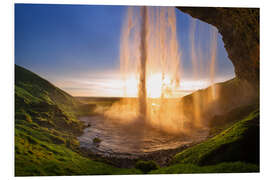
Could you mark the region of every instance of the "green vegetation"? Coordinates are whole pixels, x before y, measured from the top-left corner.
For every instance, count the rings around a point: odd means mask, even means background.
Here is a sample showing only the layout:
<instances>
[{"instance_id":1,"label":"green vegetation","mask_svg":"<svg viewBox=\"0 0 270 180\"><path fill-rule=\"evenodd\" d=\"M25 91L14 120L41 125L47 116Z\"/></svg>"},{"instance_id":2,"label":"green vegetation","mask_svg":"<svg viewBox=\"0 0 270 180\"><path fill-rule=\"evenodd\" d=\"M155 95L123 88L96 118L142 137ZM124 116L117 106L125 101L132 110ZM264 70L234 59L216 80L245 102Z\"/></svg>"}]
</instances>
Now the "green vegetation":
<instances>
[{"instance_id":1,"label":"green vegetation","mask_svg":"<svg viewBox=\"0 0 270 180\"><path fill-rule=\"evenodd\" d=\"M205 88L197 91L182 98L181 101L183 107L185 107L183 114L190 119L194 119L194 106L196 105L200 110L201 115L201 119L204 119L204 123L212 127L223 126L227 126L240 120L250 113L254 107L258 107L259 101L259 90L245 80L241 80L234 78L225 82L217 83L214 85L218 99L217 98L217 102L209 103L212 98L212 87ZM222 116L230 112L230 118L227 118L227 116Z\"/></svg>"},{"instance_id":2,"label":"green vegetation","mask_svg":"<svg viewBox=\"0 0 270 180\"><path fill-rule=\"evenodd\" d=\"M227 162L225 163L221 163L216 165L204 166L199 166L192 164L177 164L170 166L158 169L158 170L151 171L150 174L180 174L199 173L237 173L254 172L258 172L259 170L258 166L253 164L240 162Z\"/></svg>"},{"instance_id":3,"label":"green vegetation","mask_svg":"<svg viewBox=\"0 0 270 180\"><path fill-rule=\"evenodd\" d=\"M155 174L170 173L196 173L229 172L259 172L259 114L258 105L244 106L233 109L227 114L214 117L210 123L213 133L217 135L197 145L189 148L177 154L173 159L170 166L160 168L154 161L138 161L133 169L129 169L117 168L104 163L95 161L87 157L82 156L78 149L79 143L75 137L81 134L84 127L83 123L77 120L77 115L82 115L95 114L94 109L98 106L106 107L119 99L106 99L100 100L96 99L94 104L87 99L74 98L45 80L33 73L16 65L15 68L15 176L21 176L44 175L79 175L102 174L132 174L151 173ZM223 84L229 87L236 84L236 79ZM218 134L216 129L226 129ZM92 140L97 143L101 141L97 138ZM256 111L250 112L256 107Z\"/></svg>"},{"instance_id":4,"label":"green vegetation","mask_svg":"<svg viewBox=\"0 0 270 180\"><path fill-rule=\"evenodd\" d=\"M100 174L135 174L142 173L138 170L134 169L124 169L116 168L106 164L94 161L88 158L86 158L77 153L70 148L68 148L69 140L67 139L59 139L58 140L59 136L52 136L50 132L42 131L43 128L39 128L33 131L31 128L22 129L24 128L16 128L15 133L15 172L16 176L21 176L44 175L48 176L53 175L77 175ZM70 143L74 146L74 141Z\"/></svg>"},{"instance_id":5,"label":"green vegetation","mask_svg":"<svg viewBox=\"0 0 270 180\"><path fill-rule=\"evenodd\" d=\"M101 139L97 138L94 138L93 141L93 143L97 143L96 144L101 142Z\"/></svg>"},{"instance_id":6,"label":"green vegetation","mask_svg":"<svg viewBox=\"0 0 270 180\"><path fill-rule=\"evenodd\" d=\"M258 109L258 104L252 104L250 105L246 105L238 107L237 107L233 109L227 113L220 115L216 115L211 119L209 121L208 125L210 128L210 132L209 132L211 136L218 134L222 130L226 129L233 125L235 123L243 119L250 114L253 110Z\"/></svg>"},{"instance_id":7,"label":"green vegetation","mask_svg":"<svg viewBox=\"0 0 270 180\"><path fill-rule=\"evenodd\" d=\"M124 169L118 168L99 162L94 161L79 154L77 150L79 143L75 137L82 132L83 124L76 119L77 112L81 113L80 108L82 104L71 96L35 74L19 66L15 65L15 176L21 176L44 175L71 175L104 174L136 174L142 172L136 169Z\"/></svg>"},{"instance_id":8,"label":"green vegetation","mask_svg":"<svg viewBox=\"0 0 270 180\"><path fill-rule=\"evenodd\" d=\"M78 112L83 116L96 115L103 112L112 106L112 104L118 101L120 101L120 98L101 97L96 98L94 97L76 97L75 99L82 103L82 105L80 105L79 110Z\"/></svg>"},{"instance_id":9,"label":"green vegetation","mask_svg":"<svg viewBox=\"0 0 270 180\"><path fill-rule=\"evenodd\" d=\"M136 163L135 168L140 170L145 173L148 173L149 171L158 169L159 167L157 163L153 161L144 161L140 160Z\"/></svg>"},{"instance_id":10,"label":"green vegetation","mask_svg":"<svg viewBox=\"0 0 270 180\"><path fill-rule=\"evenodd\" d=\"M259 163L259 112L260 111L256 110L242 120L236 123L231 127L222 132L216 136L200 144L190 148L176 155L172 162L177 163L188 163L202 165L210 164L214 164L225 161L229 162L232 161L244 161L254 163Z\"/></svg>"},{"instance_id":11,"label":"green vegetation","mask_svg":"<svg viewBox=\"0 0 270 180\"><path fill-rule=\"evenodd\" d=\"M175 155L171 163L172 165L160 169L155 171L151 171L151 173L200 173L223 172L259 172L259 110L257 109L251 113L246 117L214 137L204 142L192 147L185 150Z\"/></svg>"}]
</instances>

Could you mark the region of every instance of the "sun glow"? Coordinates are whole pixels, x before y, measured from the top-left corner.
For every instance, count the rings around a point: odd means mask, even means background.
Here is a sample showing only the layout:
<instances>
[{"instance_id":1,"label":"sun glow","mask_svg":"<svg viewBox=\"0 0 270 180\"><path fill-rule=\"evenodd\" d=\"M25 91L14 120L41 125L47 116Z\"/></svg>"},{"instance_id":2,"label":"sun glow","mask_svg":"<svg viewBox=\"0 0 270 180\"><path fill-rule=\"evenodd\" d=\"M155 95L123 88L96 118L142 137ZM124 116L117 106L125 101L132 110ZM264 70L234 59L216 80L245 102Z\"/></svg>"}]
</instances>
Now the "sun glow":
<instances>
[{"instance_id":1,"label":"sun glow","mask_svg":"<svg viewBox=\"0 0 270 180\"><path fill-rule=\"evenodd\" d=\"M162 77L162 73L154 73L156 74L151 74L147 76L146 81L147 98L161 98L162 94L165 97L172 97L173 95L171 81L172 81L170 77L168 75L164 75L164 77ZM124 96L129 97L137 97L138 95L138 90L139 82L138 78L134 75L126 79L124 83L123 82L124 90Z\"/></svg>"},{"instance_id":2,"label":"sun glow","mask_svg":"<svg viewBox=\"0 0 270 180\"><path fill-rule=\"evenodd\" d=\"M172 94L170 92L172 88L171 87L171 83L170 85L171 80L169 76L168 75L164 75L164 77L162 77L162 73L158 73L156 74L150 75L148 79L147 77L147 97L154 98L160 98L163 94L161 93L167 93L164 95L169 96Z\"/></svg>"},{"instance_id":3,"label":"sun glow","mask_svg":"<svg viewBox=\"0 0 270 180\"><path fill-rule=\"evenodd\" d=\"M137 80L136 76L131 76L125 80L124 85L124 96L129 97L137 97L138 93L138 78Z\"/></svg>"},{"instance_id":4,"label":"sun glow","mask_svg":"<svg viewBox=\"0 0 270 180\"><path fill-rule=\"evenodd\" d=\"M152 75L148 78L147 79L146 85L147 91L147 97L156 98L160 98L162 93L162 75L160 74L154 74Z\"/></svg>"},{"instance_id":5,"label":"sun glow","mask_svg":"<svg viewBox=\"0 0 270 180\"><path fill-rule=\"evenodd\" d=\"M182 76L181 59L181 53L177 39L176 22L176 16L173 8L153 8L143 7L137 8L133 7L128 9L126 21L125 21L121 38L120 51L120 68L123 85L124 97L138 97L136 98L124 98L114 104L104 113L106 117L118 121L128 122L133 121L142 123L171 133L186 132L188 127L196 126L200 128L201 122L201 102L198 93L191 97L193 102L188 104L178 99L181 91L193 91L207 85L206 81L200 81L197 72L198 67L196 50L194 45L195 41L194 35L195 29L192 35L191 41L192 47L192 64L194 68L194 76L191 81L186 82ZM215 75L214 70L216 53L212 53L211 76ZM184 108L192 113L185 114ZM211 103L213 98L209 95L209 103ZM211 83L213 83L214 78L213 76ZM216 48L211 48L214 52ZM216 41L215 37L212 41ZM191 28L195 28L195 25Z\"/></svg>"}]
</instances>

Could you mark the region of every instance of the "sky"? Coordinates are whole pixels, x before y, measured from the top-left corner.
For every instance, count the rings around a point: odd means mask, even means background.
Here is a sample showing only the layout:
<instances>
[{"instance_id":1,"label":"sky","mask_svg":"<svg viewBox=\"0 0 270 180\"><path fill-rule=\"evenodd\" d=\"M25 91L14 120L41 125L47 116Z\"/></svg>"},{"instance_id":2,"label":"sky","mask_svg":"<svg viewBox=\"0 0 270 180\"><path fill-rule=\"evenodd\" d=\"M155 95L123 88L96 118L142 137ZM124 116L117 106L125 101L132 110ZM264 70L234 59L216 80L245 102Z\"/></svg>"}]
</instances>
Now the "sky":
<instances>
[{"instance_id":1,"label":"sky","mask_svg":"<svg viewBox=\"0 0 270 180\"><path fill-rule=\"evenodd\" d=\"M48 80L60 88L75 96L121 96L120 89L122 86L121 78L119 72L119 52L121 32L126 14L127 6L67 5L25 4L15 4L15 64L22 66ZM198 20L196 22L195 38L196 48L201 47L203 54L203 61L204 63L200 69L199 80L192 79L192 68L190 48L190 40L189 36L192 17L176 9L177 27L177 36L181 55L183 87L182 90L184 92L206 87L205 79L209 79L210 35L213 26ZM218 34L216 66L216 82L223 81L235 77L233 65L229 59L222 40L222 36Z\"/></svg>"}]
</instances>

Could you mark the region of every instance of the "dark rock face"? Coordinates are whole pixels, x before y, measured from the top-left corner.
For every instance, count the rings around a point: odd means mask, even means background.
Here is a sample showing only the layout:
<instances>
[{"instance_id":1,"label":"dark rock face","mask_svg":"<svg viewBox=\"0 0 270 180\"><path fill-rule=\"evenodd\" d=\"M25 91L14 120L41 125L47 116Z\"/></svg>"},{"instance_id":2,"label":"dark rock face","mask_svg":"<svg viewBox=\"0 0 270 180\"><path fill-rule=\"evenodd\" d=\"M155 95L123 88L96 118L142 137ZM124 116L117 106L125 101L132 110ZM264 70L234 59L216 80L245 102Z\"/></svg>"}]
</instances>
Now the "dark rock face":
<instances>
[{"instance_id":1,"label":"dark rock face","mask_svg":"<svg viewBox=\"0 0 270 180\"><path fill-rule=\"evenodd\" d=\"M258 86L259 80L259 15L259 8L215 8L177 7L179 9L183 12L188 14L195 18L199 19L216 27L222 36L229 58L232 62L235 68L235 72L238 79L243 80L243 79L249 81L252 85Z\"/></svg>"}]
</instances>

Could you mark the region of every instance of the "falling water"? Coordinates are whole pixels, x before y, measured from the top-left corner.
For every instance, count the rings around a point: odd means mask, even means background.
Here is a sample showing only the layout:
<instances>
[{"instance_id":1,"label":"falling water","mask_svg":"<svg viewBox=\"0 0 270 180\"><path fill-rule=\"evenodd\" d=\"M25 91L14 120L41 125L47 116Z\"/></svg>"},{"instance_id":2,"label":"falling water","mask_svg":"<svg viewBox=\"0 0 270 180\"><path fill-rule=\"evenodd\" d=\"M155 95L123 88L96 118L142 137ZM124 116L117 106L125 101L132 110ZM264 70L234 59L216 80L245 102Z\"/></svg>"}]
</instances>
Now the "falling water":
<instances>
[{"instance_id":1,"label":"falling water","mask_svg":"<svg viewBox=\"0 0 270 180\"><path fill-rule=\"evenodd\" d=\"M140 37L141 37L140 50L141 54L140 61L140 73L139 92L139 112L142 118L144 119L146 118L147 110L147 99L146 80L146 74L147 68L146 70L147 58L147 45L146 41L147 33L148 18L147 13L147 7L142 7L141 10L141 15L142 19Z\"/></svg>"},{"instance_id":2,"label":"falling water","mask_svg":"<svg viewBox=\"0 0 270 180\"><path fill-rule=\"evenodd\" d=\"M213 28L212 30L211 45L211 55L210 72L210 76L211 92L211 99L214 100L217 98L217 92L216 88L214 84L215 72L216 64L215 66L216 60L217 44L217 30Z\"/></svg>"},{"instance_id":3,"label":"falling water","mask_svg":"<svg viewBox=\"0 0 270 180\"><path fill-rule=\"evenodd\" d=\"M168 102L167 97L173 97L174 90L179 87L180 79L180 57L179 48L176 31L176 24L175 7L129 7L122 31L120 50L120 67L124 84L123 88L125 96L128 97L134 95L135 90L138 98L136 101L125 98L119 103L113 106L110 110L110 118L114 113L118 118L122 114L129 113L133 118L147 121L147 123L156 126L170 126L178 121L180 116L177 112L179 112L179 107L178 103L172 102ZM127 115L123 115L126 120ZM136 87L132 86L135 82Z\"/></svg>"},{"instance_id":4,"label":"falling water","mask_svg":"<svg viewBox=\"0 0 270 180\"><path fill-rule=\"evenodd\" d=\"M208 101L205 103L200 94L195 92L190 96L194 99L187 98L188 102L178 98L174 98L174 93L181 84L180 78L182 69L176 27L175 7L129 7L122 31L120 47L120 67L123 83L123 92L126 97L114 103L107 110L105 106L100 106L105 109L100 111L104 116L91 117L90 119L85 119L85 122L91 122L91 128L96 128L97 131L85 131L84 135L80 137L80 141L85 147L90 146L91 151L109 155L116 154L126 156L142 154L165 149L170 149L194 142L198 142L207 137L209 130L201 125L201 120L203 113L202 106L207 105ZM193 78L200 81L200 72L202 68L203 53L200 45L195 37L197 31L196 20L191 19L190 36L192 69ZM217 33L213 30L212 42L208 49L210 53L209 64L210 83L214 84L216 53L216 39ZM97 136L102 138L102 142L98 147L89 142L89 137L92 138ZM128 98L134 96L137 98Z\"/></svg>"},{"instance_id":5,"label":"falling water","mask_svg":"<svg viewBox=\"0 0 270 180\"><path fill-rule=\"evenodd\" d=\"M198 126L199 128L202 124L202 114L206 107L205 104L206 102L206 105L210 105L212 103L217 99L218 95L218 90L214 83L215 83L216 60L217 48L217 36L218 32L216 28L212 27L211 29L210 27L210 46L208 47L209 51L210 57L207 57L207 61L210 61L208 66L206 67L209 72L209 83L210 87L208 92L207 101L204 101L201 94L197 92L194 92L192 96L193 100L193 111L194 125ZM196 19L191 19L190 32L190 44L191 56L193 75L193 79L196 80L201 80L200 76L203 70L203 65L202 61L204 57L203 58L202 50L201 46L205 46L205 42L200 42L199 37L195 42L196 33L201 31L199 24L198 24Z\"/></svg>"},{"instance_id":6,"label":"falling water","mask_svg":"<svg viewBox=\"0 0 270 180\"><path fill-rule=\"evenodd\" d=\"M193 74L193 79L198 80L199 77L198 72L200 68L200 67L198 66L202 64L199 64L199 59L198 54L195 47L195 40L196 20L194 19L191 20L190 33L191 51L191 55ZM193 100L194 118L194 124L198 126L201 124L201 115L200 100L199 93L196 93L196 91L193 95Z\"/></svg>"},{"instance_id":7,"label":"falling water","mask_svg":"<svg viewBox=\"0 0 270 180\"><path fill-rule=\"evenodd\" d=\"M136 121L146 122L152 126L171 131L183 131L185 122L193 120L194 119L193 123L200 126L201 122L202 108L203 103L198 92L193 94L193 119L188 120L185 116L183 112L185 108L179 99L173 99L175 90L180 87L181 83L180 79L181 75L181 58L176 30L176 16L174 7L129 7L122 31L120 49L120 66L123 82L123 92L126 97L134 96L138 99L123 98L120 102L115 103L105 114L111 118L115 118L118 121L123 120L123 122ZM191 53L191 57L193 72L193 77L196 81L200 79L200 72L202 68L202 49L198 47L195 41L195 32L198 31L196 24L196 20L192 19L190 30ZM213 33L211 46L209 49L211 53L210 78L211 84L214 84L217 32L214 28ZM211 94L211 98L216 96L215 88Z\"/></svg>"}]
</instances>

